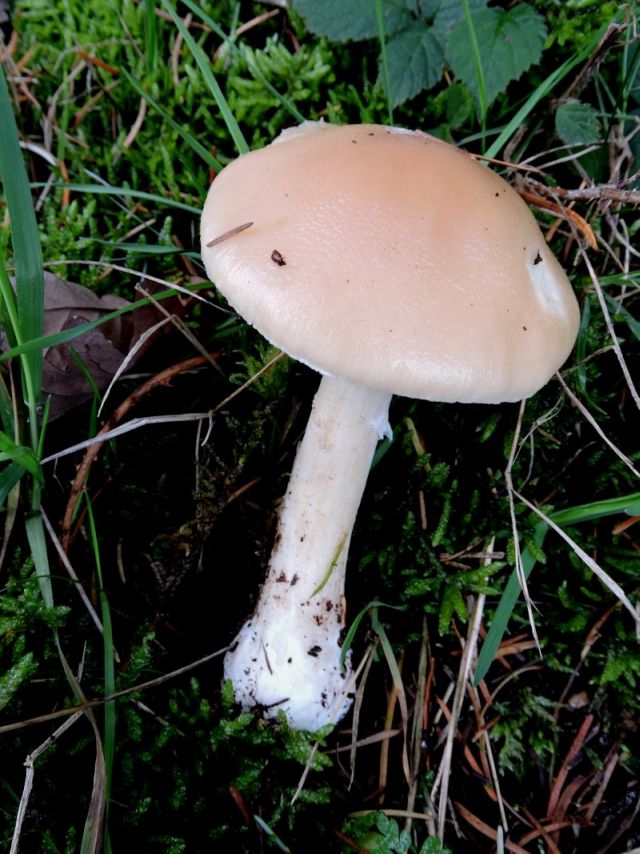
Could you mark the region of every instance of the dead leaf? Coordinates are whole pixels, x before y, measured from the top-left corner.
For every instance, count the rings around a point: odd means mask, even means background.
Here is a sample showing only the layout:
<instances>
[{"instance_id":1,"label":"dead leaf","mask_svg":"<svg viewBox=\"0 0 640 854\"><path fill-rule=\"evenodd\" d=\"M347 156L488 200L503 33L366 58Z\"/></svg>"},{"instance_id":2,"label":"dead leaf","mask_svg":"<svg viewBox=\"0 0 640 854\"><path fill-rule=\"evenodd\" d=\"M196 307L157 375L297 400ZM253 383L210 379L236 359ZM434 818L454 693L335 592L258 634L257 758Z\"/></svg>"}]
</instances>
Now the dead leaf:
<instances>
[{"instance_id":1,"label":"dead leaf","mask_svg":"<svg viewBox=\"0 0 640 854\"><path fill-rule=\"evenodd\" d=\"M93 396L93 388L85 373L88 373L99 390L105 389L135 343L145 331L158 320L158 310L150 305L125 314L89 331L70 341L44 350L43 379L42 383L43 397L50 397L49 419L54 420ZM49 335L93 321L114 310L129 305L128 301L116 295L99 296L81 285L63 279L45 271L44 334ZM148 348L145 344L136 354L136 360ZM0 345L6 348L6 341L3 336Z\"/></svg>"}]
</instances>

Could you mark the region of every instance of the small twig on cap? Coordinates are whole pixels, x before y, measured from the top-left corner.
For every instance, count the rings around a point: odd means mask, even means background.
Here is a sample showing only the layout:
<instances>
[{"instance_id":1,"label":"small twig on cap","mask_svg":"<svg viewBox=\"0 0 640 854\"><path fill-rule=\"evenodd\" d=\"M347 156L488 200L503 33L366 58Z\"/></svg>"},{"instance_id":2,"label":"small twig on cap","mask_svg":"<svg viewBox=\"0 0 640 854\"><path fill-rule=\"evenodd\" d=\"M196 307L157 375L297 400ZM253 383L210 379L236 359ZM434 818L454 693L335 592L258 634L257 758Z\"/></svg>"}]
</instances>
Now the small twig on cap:
<instances>
[{"instance_id":1,"label":"small twig on cap","mask_svg":"<svg viewBox=\"0 0 640 854\"><path fill-rule=\"evenodd\" d=\"M244 231L253 226L254 222L247 222L227 231L221 235L206 243L207 248L212 247L231 237L232 237Z\"/></svg>"}]
</instances>

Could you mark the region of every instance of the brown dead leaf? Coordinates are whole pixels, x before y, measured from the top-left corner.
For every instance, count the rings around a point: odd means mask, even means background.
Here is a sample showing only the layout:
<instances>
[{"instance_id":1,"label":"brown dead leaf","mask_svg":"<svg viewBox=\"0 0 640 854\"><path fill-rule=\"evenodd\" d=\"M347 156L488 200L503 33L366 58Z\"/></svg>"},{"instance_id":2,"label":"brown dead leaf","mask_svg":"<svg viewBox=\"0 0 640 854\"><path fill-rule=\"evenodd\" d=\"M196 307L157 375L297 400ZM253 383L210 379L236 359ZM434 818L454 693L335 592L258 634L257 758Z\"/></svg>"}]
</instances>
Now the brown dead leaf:
<instances>
[{"instance_id":1,"label":"brown dead leaf","mask_svg":"<svg viewBox=\"0 0 640 854\"><path fill-rule=\"evenodd\" d=\"M70 341L44 350L43 381L43 395L50 398L49 420L55 419L92 397L93 389L86 375L87 372L101 392L106 388L131 348L145 331L158 321L158 310L150 304L129 314L125 314L89 331ZM128 301L115 295L99 296L85 287L63 279L49 272L45 272L44 334L49 335L93 321L114 310L129 305ZM147 348L146 344L135 355L134 362ZM4 348L7 342L3 339L0 343Z\"/></svg>"}]
</instances>

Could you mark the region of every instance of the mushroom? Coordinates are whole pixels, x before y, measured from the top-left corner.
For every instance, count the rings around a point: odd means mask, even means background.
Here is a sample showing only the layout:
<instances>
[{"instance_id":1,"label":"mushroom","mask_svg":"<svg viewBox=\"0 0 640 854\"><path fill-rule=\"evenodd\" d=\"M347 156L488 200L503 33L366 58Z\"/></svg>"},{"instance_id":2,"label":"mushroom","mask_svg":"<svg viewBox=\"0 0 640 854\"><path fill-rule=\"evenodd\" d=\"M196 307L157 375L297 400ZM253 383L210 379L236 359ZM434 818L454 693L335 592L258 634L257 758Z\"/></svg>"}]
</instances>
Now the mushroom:
<instances>
[{"instance_id":1,"label":"mushroom","mask_svg":"<svg viewBox=\"0 0 640 854\"><path fill-rule=\"evenodd\" d=\"M225 678L232 680L236 700L245 708L262 706L268 718L282 710L293 727L313 731L341 717L350 706L353 684L349 655L340 663L345 616L344 582L349 542L376 444L389 431L388 408L392 394L435 401L496 403L527 398L544 385L569 355L577 333L580 313L568 279L549 249L529 209L508 183L459 149L420 133L373 125L342 126L305 122L262 149L240 156L215 178L204 207L201 229L203 259L210 278L238 312L276 346L323 374L304 437L299 447L280 513L276 540L256 610L240 631L224 662Z\"/></svg>"}]
</instances>

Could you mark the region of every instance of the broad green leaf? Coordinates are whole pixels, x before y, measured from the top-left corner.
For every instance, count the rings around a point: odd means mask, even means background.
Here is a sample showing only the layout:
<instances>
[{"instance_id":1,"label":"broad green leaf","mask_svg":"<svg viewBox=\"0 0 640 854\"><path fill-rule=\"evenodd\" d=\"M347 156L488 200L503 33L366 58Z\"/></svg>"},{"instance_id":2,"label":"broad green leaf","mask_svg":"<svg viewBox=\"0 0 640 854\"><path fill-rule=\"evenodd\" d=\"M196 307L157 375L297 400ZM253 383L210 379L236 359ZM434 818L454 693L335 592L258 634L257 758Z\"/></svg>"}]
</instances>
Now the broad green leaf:
<instances>
[{"instance_id":1,"label":"broad green leaf","mask_svg":"<svg viewBox=\"0 0 640 854\"><path fill-rule=\"evenodd\" d=\"M493 142L484 153L488 157L496 157L502 149L523 124L525 124L539 102L549 94L561 80L582 63L595 51L606 31L606 26L602 26L593 36L580 52L573 54L560 66L552 71L527 98L523 105L519 108Z\"/></svg>"},{"instance_id":2,"label":"broad green leaf","mask_svg":"<svg viewBox=\"0 0 640 854\"><path fill-rule=\"evenodd\" d=\"M464 8L460 0L422 0L416 3L411 0L382 0L383 25L380 29L376 18L376 2L372 0L295 0L294 7L304 18L308 28L317 34L326 36L335 41L362 40L381 36L382 28L386 42L382 52L386 57L388 68L391 105L395 106L436 85L440 79L445 65L444 46L448 33L464 16ZM472 12L486 8L487 0L468 0Z\"/></svg>"},{"instance_id":3,"label":"broad green leaf","mask_svg":"<svg viewBox=\"0 0 640 854\"><path fill-rule=\"evenodd\" d=\"M460 127L469 120L473 112L473 100L467 87L463 84L459 82L454 82L444 91L445 111L446 121L449 126L454 129Z\"/></svg>"},{"instance_id":4,"label":"broad green leaf","mask_svg":"<svg viewBox=\"0 0 640 854\"><path fill-rule=\"evenodd\" d=\"M602 141L602 128L598 114L593 106L575 101L562 104L558 107L555 117L555 125L558 136L569 145L588 145Z\"/></svg>"},{"instance_id":5,"label":"broad green leaf","mask_svg":"<svg viewBox=\"0 0 640 854\"><path fill-rule=\"evenodd\" d=\"M532 65L540 60L546 36L546 28L542 16L527 4L520 4L507 11L494 8L487 8L474 12L471 16L481 59L487 105L491 104L500 93L505 91L510 82L517 79ZM449 62L456 76L478 96L478 78L473 51L470 46L470 39L467 21L461 20L452 29L447 40L446 51Z\"/></svg>"},{"instance_id":6,"label":"broad green leaf","mask_svg":"<svg viewBox=\"0 0 640 854\"><path fill-rule=\"evenodd\" d=\"M443 48L447 37L455 25L464 20L464 5L462 0L422 0L420 5L423 15L428 19L433 19L434 34L440 42ZM469 8L472 13L486 8L488 0L469 0Z\"/></svg>"},{"instance_id":7,"label":"broad green leaf","mask_svg":"<svg viewBox=\"0 0 640 854\"><path fill-rule=\"evenodd\" d=\"M391 100L394 106L414 97L426 88L431 88L437 84L444 70L445 60L443 52L432 28L426 28L422 22L416 22L391 38L387 45L387 51Z\"/></svg>"},{"instance_id":8,"label":"broad green leaf","mask_svg":"<svg viewBox=\"0 0 640 854\"><path fill-rule=\"evenodd\" d=\"M304 19L306 27L315 34L325 36L334 41L355 41L378 37L379 32L376 17L375 3L371 0L294 0L293 7ZM387 37L411 24L413 17L409 9L402 1L393 3L383 0L384 31Z\"/></svg>"}]
</instances>

